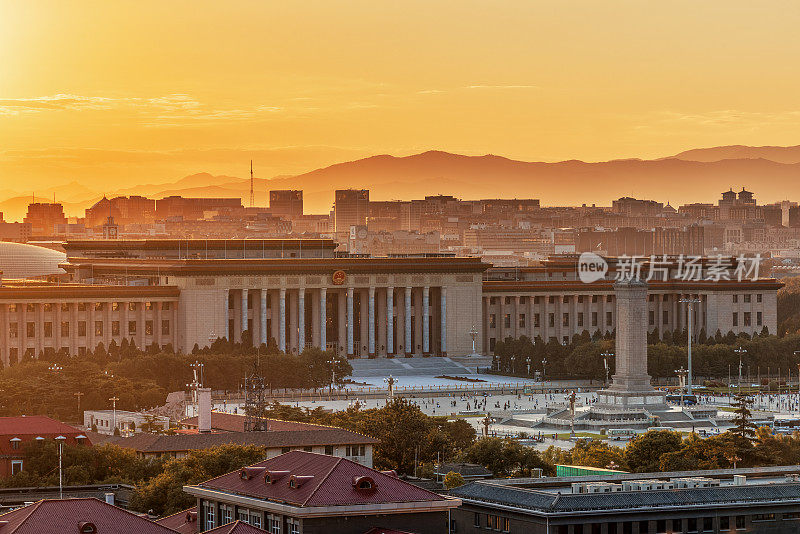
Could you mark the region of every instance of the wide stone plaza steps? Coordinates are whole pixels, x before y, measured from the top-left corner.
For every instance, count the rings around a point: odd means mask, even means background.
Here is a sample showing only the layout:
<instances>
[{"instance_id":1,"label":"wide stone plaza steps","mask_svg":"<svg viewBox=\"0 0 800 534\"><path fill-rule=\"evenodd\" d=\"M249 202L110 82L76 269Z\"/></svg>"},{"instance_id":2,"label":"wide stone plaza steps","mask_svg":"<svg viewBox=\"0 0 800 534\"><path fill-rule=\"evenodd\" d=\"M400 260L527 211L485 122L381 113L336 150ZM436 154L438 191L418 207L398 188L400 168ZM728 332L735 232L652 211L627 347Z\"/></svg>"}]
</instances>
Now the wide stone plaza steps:
<instances>
[{"instance_id":1,"label":"wide stone plaza steps","mask_svg":"<svg viewBox=\"0 0 800 534\"><path fill-rule=\"evenodd\" d=\"M433 377L442 375L453 376L472 376L477 375L477 365L465 365L448 357L415 357L413 358L393 358L355 359L349 361L353 369L352 378L356 379L360 378L385 377L391 375L395 377L422 377L426 376Z\"/></svg>"}]
</instances>

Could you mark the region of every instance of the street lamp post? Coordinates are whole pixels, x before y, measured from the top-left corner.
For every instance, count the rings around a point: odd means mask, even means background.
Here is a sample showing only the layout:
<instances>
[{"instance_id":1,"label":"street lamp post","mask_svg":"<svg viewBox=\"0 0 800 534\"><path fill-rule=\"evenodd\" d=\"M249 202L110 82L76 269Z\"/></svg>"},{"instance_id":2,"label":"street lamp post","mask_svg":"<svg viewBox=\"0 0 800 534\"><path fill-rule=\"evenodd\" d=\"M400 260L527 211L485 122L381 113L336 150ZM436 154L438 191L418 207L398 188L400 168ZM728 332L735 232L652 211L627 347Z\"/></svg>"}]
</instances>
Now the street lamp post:
<instances>
[{"instance_id":1,"label":"street lamp post","mask_svg":"<svg viewBox=\"0 0 800 534\"><path fill-rule=\"evenodd\" d=\"M687 347L687 358L688 362L687 373L687 392L690 396L692 393L692 345L693 337L692 333L693 325L693 310L694 312L693 304L700 303L700 299L694 298L682 298L679 302L687 304L687 330L688 334Z\"/></svg>"},{"instance_id":2,"label":"street lamp post","mask_svg":"<svg viewBox=\"0 0 800 534\"><path fill-rule=\"evenodd\" d=\"M398 380L391 375L390 376L383 379L383 381L387 384L388 388L388 394L390 399L394 399L394 385L397 381Z\"/></svg>"},{"instance_id":3,"label":"street lamp post","mask_svg":"<svg viewBox=\"0 0 800 534\"><path fill-rule=\"evenodd\" d=\"M546 358L545 358L541 361L542 365L542 382L543 390L546 383L546 364L548 363Z\"/></svg>"},{"instance_id":4,"label":"street lamp post","mask_svg":"<svg viewBox=\"0 0 800 534\"><path fill-rule=\"evenodd\" d=\"M77 405L78 415L80 419L81 412L81 408L80 410L81 404L81 397L85 394L82 392L77 392L73 394L77 399Z\"/></svg>"},{"instance_id":5,"label":"street lamp post","mask_svg":"<svg viewBox=\"0 0 800 534\"><path fill-rule=\"evenodd\" d=\"M740 346L733 351L739 354L738 375L738 393L741 394L742 382L742 355L748 352Z\"/></svg>"},{"instance_id":6,"label":"street lamp post","mask_svg":"<svg viewBox=\"0 0 800 534\"><path fill-rule=\"evenodd\" d=\"M63 474L62 465L63 447L66 437L62 435L60 435L55 438L58 444L59 471L59 499L63 499Z\"/></svg>"},{"instance_id":7,"label":"street lamp post","mask_svg":"<svg viewBox=\"0 0 800 534\"><path fill-rule=\"evenodd\" d=\"M602 358L603 356L605 373L604 388L608 387L609 377L610 373L610 369L608 361L609 358L614 356L614 353L610 352L605 352L601 354Z\"/></svg>"},{"instance_id":8,"label":"street lamp post","mask_svg":"<svg viewBox=\"0 0 800 534\"><path fill-rule=\"evenodd\" d=\"M488 414L488 411L486 416L481 422L484 427L484 435L488 437L489 435L489 430L490 426L494 421L489 412Z\"/></svg>"},{"instance_id":9,"label":"street lamp post","mask_svg":"<svg viewBox=\"0 0 800 534\"><path fill-rule=\"evenodd\" d=\"M204 383L204 363L200 362L197 359L194 363L190 364L190 367L193 368L196 380L199 380L199 387L203 387Z\"/></svg>"},{"instance_id":10,"label":"street lamp post","mask_svg":"<svg viewBox=\"0 0 800 534\"><path fill-rule=\"evenodd\" d=\"M565 398L569 401L570 416L570 437L573 438L575 437L574 427L575 413L576 395L574 390Z\"/></svg>"},{"instance_id":11,"label":"street lamp post","mask_svg":"<svg viewBox=\"0 0 800 534\"><path fill-rule=\"evenodd\" d=\"M476 346L476 341L478 334L478 332L475 325L473 325L469 332L472 342L472 354L473 356L477 355Z\"/></svg>"},{"instance_id":12,"label":"street lamp post","mask_svg":"<svg viewBox=\"0 0 800 534\"><path fill-rule=\"evenodd\" d=\"M333 359L327 361L327 363L331 365L331 381L330 392L332 396L334 386L335 384L335 366L337 362L335 358L331 358Z\"/></svg>"},{"instance_id":13,"label":"street lamp post","mask_svg":"<svg viewBox=\"0 0 800 534\"><path fill-rule=\"evenodd\" d=\"M678 375L679 381L680 399L680 403L683 408L684 404L684 389L686 385L687 370L682 367L674 372Z\"/></svg>"},{"instance_id":14,"label":"street lamp post","mask_svg":"<svg viewBox=\"0 0 800 534\"><path fill-rule=\"evenodd\" d=\"M108 400L112 402L113 417L112 422L113 420L113 424L112 428L116 430L117 429L116 412L116 402L120 400L118 397L115 396L108 399ZM113 429L112 432L114 431Z\"/></svg>"}]
</instances>

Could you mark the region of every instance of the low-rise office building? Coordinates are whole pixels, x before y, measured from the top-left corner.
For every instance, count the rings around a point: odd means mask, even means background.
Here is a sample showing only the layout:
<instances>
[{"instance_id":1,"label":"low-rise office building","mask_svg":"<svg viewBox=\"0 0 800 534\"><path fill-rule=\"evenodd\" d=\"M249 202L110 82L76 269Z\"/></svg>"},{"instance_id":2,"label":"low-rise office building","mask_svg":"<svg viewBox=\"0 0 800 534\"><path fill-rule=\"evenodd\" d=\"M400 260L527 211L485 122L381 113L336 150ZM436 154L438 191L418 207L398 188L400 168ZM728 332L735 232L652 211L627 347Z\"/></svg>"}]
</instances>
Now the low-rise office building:
<instances>
[{"instance_id":1,"label":"low-rise office building","mask_svg":"<svg viewBox=\"0 0 800 534\"><path fill-rule=\"evenodd\" d=\"M800 466L696 472L635 474L615 474L598 477L567 477L558 479L487 481L473 482L452 490L449 494L462 500L462 506L452 512L453 529L460 534L477 534L491 531L513 534L628 534L728 533L743 532L760 534L775 533L792 533L800 531L800 478L790 471L800 471Z\"/></svg>"},{"instance_id":2,"label":"low-rise office building","mask_svg":"<svg viewBox=\"0 0 800 534\"><path fill-rule=\"evenodd\" d=\"M141 457L156 458L165 456L181 458L193 450L200 450L229 444L258 446L265 448L265 458L272 458L293 450L301 450L341 458L369 467L373 466L373 449L379 440L351 431L332 427L324 427L311 430L298 430L178 434L174 435L140 434L114 441L115 445L135 450Z\"/></svg>"},{"instance_id":3,"label":"low-rise office building","mask_svg":"<svg viewBox=\"0 0 800 534\"><path fill-rule=\"evenodd\" d=\"M91 445L89 438L79 429L44 416L34 416L0 417L0 478L16 474L25 469L25 446L29 443L63 438L64 443L70 445Z\"/></svg>"},{"instance_id":4,"label":"low-rise office building","mask_svg":"<svg viewBox=\"0 0 800 534\"><path fill-rule=\"evenodd\" d=\"M84 412L84 427L100 434L112 435L116 434L127 435L144 432L164 432L170 429L170 419L165 416L154 415L146 413L121 410L89 410Z\"/></svg>"},{"instance_id":5,"label":"low-rise office building","mask_svg":"<svg viewBox=\"0 0 800 534\"><path fill-rule=\"evenodd\" d=\"M183 490L196 498L201 531L239 520L268 531L290 534L362 534L375 527L413 531L418 534L440 534L448 531L448 512L461 504L457 498L442 496L398 479L393 472L379 472L346 459L299 451L294 451L193 486L186 486Z\"/></svg>"}]
</instances>

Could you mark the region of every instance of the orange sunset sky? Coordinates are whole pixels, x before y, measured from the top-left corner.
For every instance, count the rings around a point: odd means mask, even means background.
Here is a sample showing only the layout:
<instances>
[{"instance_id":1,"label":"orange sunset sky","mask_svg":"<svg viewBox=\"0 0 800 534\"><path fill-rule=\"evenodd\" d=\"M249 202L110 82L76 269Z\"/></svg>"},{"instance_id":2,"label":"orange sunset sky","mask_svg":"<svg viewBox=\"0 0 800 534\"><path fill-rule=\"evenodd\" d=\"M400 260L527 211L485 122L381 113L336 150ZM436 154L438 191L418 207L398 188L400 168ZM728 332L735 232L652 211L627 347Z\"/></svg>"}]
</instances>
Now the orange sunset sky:
<instances>
[{"instance_id":1,"label":"orange sunset sky","mask_svg":"<svg viewBox=\"0 0 800 534\"><path fill-rule=\"evenodd\" d=\"M435 148L467 154L493 153L524 160L647 158L667 156L689 148L730 144L789 145L800 144L800 2L739 0L671 1L346 1L86 1L0 0L0 196L31 192L74 181L100 192L136 184L168 182L199 171L245 177L252 157L261 177L303 172L327 164L380 153L404 155Z\"/></svg>"}]
</instances>

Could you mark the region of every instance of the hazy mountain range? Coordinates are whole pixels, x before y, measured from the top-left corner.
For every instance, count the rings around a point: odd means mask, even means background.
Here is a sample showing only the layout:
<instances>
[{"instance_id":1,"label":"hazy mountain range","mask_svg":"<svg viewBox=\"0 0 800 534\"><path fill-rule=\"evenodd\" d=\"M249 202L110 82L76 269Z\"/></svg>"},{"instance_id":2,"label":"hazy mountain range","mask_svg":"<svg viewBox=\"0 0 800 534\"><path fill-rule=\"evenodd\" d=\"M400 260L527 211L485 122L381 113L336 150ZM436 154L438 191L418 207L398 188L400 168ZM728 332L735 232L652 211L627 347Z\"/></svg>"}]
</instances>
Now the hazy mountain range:
<instances>
[{"instance_id":1,"label":"hazy mountain range","mask_svg":"<svg viewBox=\"0 0 800 534\"><path fill-rule=\"evenodd\" d=\"M306 213L327 213L332 207L334 189L351 188L369 188L372 200L410 199L435 194L451 194L464 199L510 197L540 198L543 206L587 204L609 205L612 200L626 195L657 200L677 205L689 202L715 202L723 190L747 188L754 191L760 203L788 199L800 200L800 146L776 147L723 146L689 150L669 157L652 160L627 159L602 162L563 161L554 163L517 161L494 155L468 156L438 151L431 151L404 157L381 155L336 164L299 175L256 180L256 205L267 205L267 189L303 189ZM249 178L197 173L168 184L148 184L104 193L109 196L138 194L156 198L172 195L215 197L240 196L245 203L249 202ZM53 195L64 204L69 215L83 215L83 210L102 196L103 192L92 191L77 182L45 191L36 200L52 201ZM0 209L8 220L21 219L31 198L0 190Z\"/></svg>"}]
</instances>

